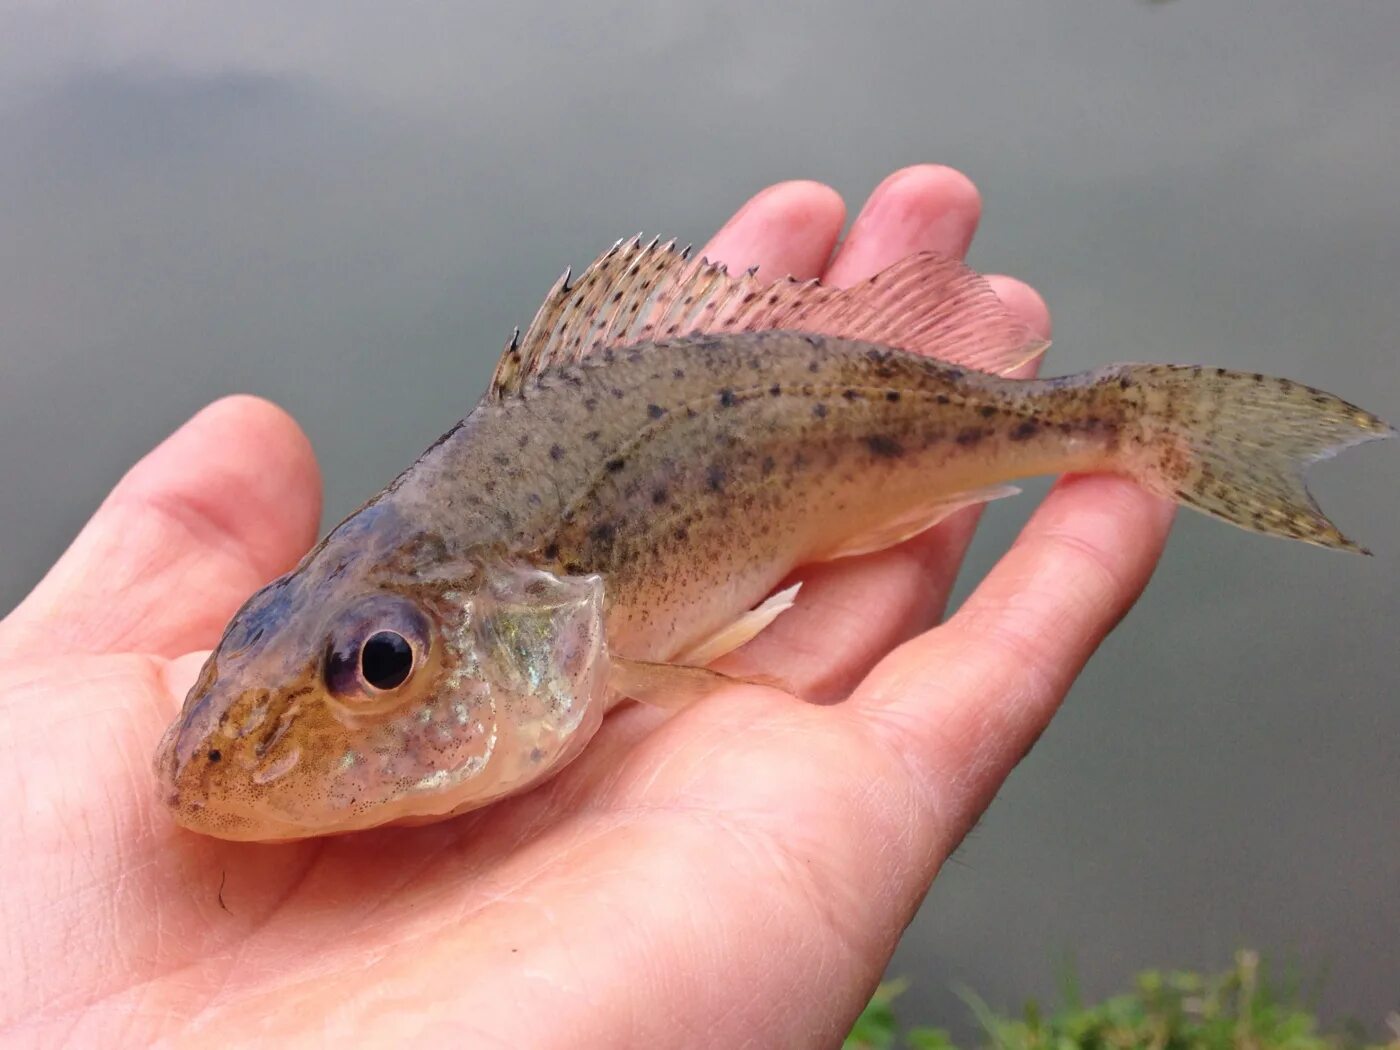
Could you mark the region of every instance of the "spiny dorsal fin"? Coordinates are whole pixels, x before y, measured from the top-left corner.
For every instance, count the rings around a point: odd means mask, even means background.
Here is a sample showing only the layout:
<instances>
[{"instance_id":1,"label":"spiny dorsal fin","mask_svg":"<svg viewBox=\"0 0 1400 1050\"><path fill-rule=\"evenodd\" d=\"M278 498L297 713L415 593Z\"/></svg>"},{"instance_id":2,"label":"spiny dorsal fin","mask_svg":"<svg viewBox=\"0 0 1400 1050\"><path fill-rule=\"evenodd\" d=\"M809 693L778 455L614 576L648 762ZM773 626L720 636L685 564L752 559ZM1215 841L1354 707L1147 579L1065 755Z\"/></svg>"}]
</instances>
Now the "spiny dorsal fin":
<instances>
[{"instance_id":1,"label":"spiny dorsal fin","mask_svg":"<svg viewBox=\"0 0 1400 1050\"><path fill-rule=\"evenodd\" d=\"M617 242L570 283L568 270L555 284L528 329L513 336L493 375L489 395L499 399L518 393L529 379L553 366L576 363L597 350L696 334L784 329L874 342L990 373L1003 374L1043 352L1047 345L1002 304L983 278L957 260L930 252L914 254L854 287L838 289L788 277L767 283L751 270L735 278L723 265L689 258L689 249L677 250L675 241L645 243L639 238Z\"/></svg>"}]
</instances>

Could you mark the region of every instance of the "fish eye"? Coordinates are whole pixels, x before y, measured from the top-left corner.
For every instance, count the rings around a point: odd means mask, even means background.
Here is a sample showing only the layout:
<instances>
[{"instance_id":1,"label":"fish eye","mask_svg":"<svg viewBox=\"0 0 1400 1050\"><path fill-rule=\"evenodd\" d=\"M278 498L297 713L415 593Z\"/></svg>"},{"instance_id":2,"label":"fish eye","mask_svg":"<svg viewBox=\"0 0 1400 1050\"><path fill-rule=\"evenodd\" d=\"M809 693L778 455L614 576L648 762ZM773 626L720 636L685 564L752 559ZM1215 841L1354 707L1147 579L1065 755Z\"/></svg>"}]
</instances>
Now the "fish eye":
<instances>
[{"instance_id":1,"label":"fish eye","mask_svg":"<svg viewBox=\"0 0 1400 1050\"><path fill-rule=\"evenodd\" d=\"M413 668L414 656L412 646L401 634L390 630L376 632L367 638L360 652L360 674L369 685L380 690L392 690L402 684L408 677Z\"/></svg>"},{"instance_id":2,"label":"fish eye","mask_svg":"<svg viewBox=\"0 0 1400 1050\"><path fill-rule=\"evenodd\" d=\"M393 692L407 683L427 654L430 643L428 621L412 602L390 595L375 595L344 610L332 626L323 664L323 677L332 695L346 701L356 701L356 710L364 710L365 703L374 704L383 694Z\"/></svg>"}]
</instances>

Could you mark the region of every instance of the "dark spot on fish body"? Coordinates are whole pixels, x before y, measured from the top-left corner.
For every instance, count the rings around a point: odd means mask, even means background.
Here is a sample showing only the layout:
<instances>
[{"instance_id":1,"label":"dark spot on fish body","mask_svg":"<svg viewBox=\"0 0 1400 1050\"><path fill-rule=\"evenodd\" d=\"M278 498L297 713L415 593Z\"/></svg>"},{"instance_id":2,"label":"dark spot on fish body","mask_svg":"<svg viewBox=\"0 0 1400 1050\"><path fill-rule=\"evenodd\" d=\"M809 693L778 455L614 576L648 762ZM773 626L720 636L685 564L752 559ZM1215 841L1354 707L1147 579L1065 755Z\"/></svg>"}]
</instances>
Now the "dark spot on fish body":
<instances>
[{"instance_id":1,"label":"dark spot on fish body","mask_svg":"<svg viewBox=\"0 0 1400 1050\"><path fill-rule=\"evenodd\" d=\"M718 398L720 406L724 408L729 408L734 406L737 402L736 396L733 390L729 388L724 388L719 391Z\"/></svg>"},{"instance_id":2,"label":"dark spot on fish body","mask_svg":"<svg viewBox=\"0 0 1400 1050\"><path fill-rule=\"evenodd\" d=\"M860 393L856 390L852 388L847 388L841 393L842 398L849 402L857 399L860 397Z\"/></svg>"},{"instance_id":3,"label":"dark spot on fish body","mask_svg":"<svg viewBox=\"0 0 1400 1050\"><path fill-rule=\"evenodd\" d=\"M602 546L611 546L615 539L616 531L614 525L608 521L595 525L590 531L590 539L595 543Z\"/></svg>"},{"instance_id":4,"label":"dark spot on fish body","mask_svg":"<svg viewBox=\"0 0 1400 1050\"><path fill-rule=\"evenodd\" d=\"M984 418L990 418L998 413L998 408L992 405L984 405L978 408L979 414Z\"/></svg>"},{"instance_id":5,"label":"dark spot on fish body","mask_svg":"<svg viewBox=\"0 0 1400 1050\"><path fill-rule=\"evenodd\" d=\"M661 406L654 404L649 404L647 408L648 415L650 419L655 420L659 419L665 414L665 410Z\"/></svg>"},{"instance_id":6,"label":"dark spot on fish body","mask_svg":"<svg viewBox=\"0 0 1400 1050\"><path fill-rule=\"evenodd\" d=\"M814 374L820 372L820 363L815 360L808 363L807 371ZM818 344L813 337L809 337L809 341L815 348Z\"/></svg>"},{"instance_id":7,"label":"dark spot on fish body","mask_svg":"<svg viewBox=\"0 0 1400 1050\"><path fill-rule=\"evenodd\" d=\"M769 389L769 395L773 397L779 397L782 393L782 388L780 384L773 384Z\"/></svg>"},{"instance_id":8,"label":"dark spot on fish body","mask_svg":"<svg viewBox=\"0 0 1400 1050\"><path fill-rule=\"evenodd\" d=\"M821 419L827 418L828 411L827 406L823 403L819 402L813 406L812 413L816 418Z\"/></svg>"},{"instance_id":9,"label":"dark spot on fish body","mask_svg":"<svg viewBox=\"0 0 1400 1050\"><path fill-rule=\"evenodd\" d=\"M975 427L969 427L961 430L955 439L957 444L964 447L970 447L975 445L981 441L986 434L981 428Z\"/></svg>"},{"instance_id":10,"label":"dark spot on fish body","mask_svg":"<svg viewBox=\"0 0 1400 1050\"><path fill-rule=\"evenodd\" d=\"M950 404L950 396L940 393L935 396L935 401L938 405L943 406Z\"/></svg>"},{"instance_id":11,"label":"dark spot on fish body","mask_svg":"<svg viewBox=\"0 0 1400 1050\"><path fill-rule=\"evenodd\" d=\"M584 434L584 439L591 443L597 443L601 436L601 432L598 430L590 430Z\"/></svg>"},{"instance_id":12,"label":"dark spot on fish body","mask_svg":"<svg viewBox=\"0 0 1400 1050\"><path fill-rule=\"evenodd\" d=\"M625 392L621 388L613 387L610 391L612 397L619 400L624 398Z\"/></svg>"},{"instance_id":13,"label":"dark spot on fish body","mask_svg":"<svg viewBox=\"0 0 1400 1050\"><path fill-rule=\"evenodd\" d=\"M559 545L555 542L551 542L543 548L542 555L548 560L553 561L557 559L559 555Z\"/></svg>"},{"instance_id":14,"label":"dark spot on fish body","mask_svg":"<svg viewBox=\"0 0 1400 1050\"><path fill-rule=\"evenodd\" d=\"M596 410L598 403L596 398L590 397L584 400L583 404L587 412L591 413Z\"/></svg>"},{"instance_id":15,"label":"dark spot on fish body","mask_svg":"<svg viewBox=\"0 0 1400 1050\"><path fill-rule=\"evenodd\" d=\"M667 503L670 494L666 488L656 488L652 494L652 503L657 506L661 506Z\"/></svg>"},{"instance_id":16,"label":"dark spot on fish body","mask_svg":"<svg viewBox=\"0 0 1400 1050\"><path fill-rule=\"evenodd\" d=\"M215 748L208 751L208 760L212 763L217 763L221 761L222 757L221 751L219 749Z\"/></svg>"},{"instance_id":17,"label":"dark spot on fish body","mask_svg":"<svg viewBox=\"0 0 1400 1050\"><path fill-rule=\"evenodd\" d=\"M900 442L887 435L872 435L866 439L867 446L874 456L885 459L898 459L904 454L904 449Z\"/></svg>"},{"instance_id":18,"label":"dark spot on fish body","mask_svg":"<svg viewBox=\"0 0 1400 1050\"><path fill-rule=\"evenodd\" d=\"M1029 419L1021 422L1010 432L1010 438L1014 441L1025 441L1035 436L1041 428L1039 422L1033 419Z\"/></svg>"},{"instance_id":19,"label":"dark spot on fish body","mask_svg":"<svg viewBox=\"0 0 1400 1050\"><path fill-rule=\"evenodd\" d=\"M761 465L761 472L764 477L770 476L776 467L776 460L771 456L765 456Z\"/></svg>"},{"instance_id":20,"label":"dark spot on fish body","mask_svg":"<svg viewBox=\"0 0 1400 1050\"><path fill-rule=\"evenodd\" d=\"M678 367L673 369L672 373L673 379L682 380L685 378L685 373L684 369Z\"/></svg>"},{"instance_id":21,"label":"dark spot on fish body","mask_svg":"<svg viewBox=\"0 0 1400 1050\"><path fill-rule=\"evenodd\" d=\"M901 395L899 391L895 390L887 390L884 396L887 403L898 403L901 399Z\"/></svg>"},{"instance_id":22,"label":"dark spot on fish body","mask_svg":"<svg viewBox=\"0 0 1400 1050\"><path fill-rule=\"evenodd\" d=\"M556 462L560 461L564 456L564 450L558 443L551 445L549 452L550 459Z\"/></svg>"},{"instance_id":23,"label":"dark spot on fish body","mask_svg":"<svg viewBox=\"0 0 1400 1050\"><path fill-rule=\"evenodd\" d=\"M492 456L494 462L501 467L508 467L511 461L509 457L502 453L498 453Z\"/></svg>"},{"instance_id":24,"label":"dark spot on fish body","mask_svg":"<svg viewBox=\"0 0 1400 1050\"><path fill-rule=\"evenodd\" d=\"M727 479L725 469L720 464L712 464L707 471L707 486L710 491L717 492L722 490Z\"/></svg>"},{"instance_id":25,"label":"dark spot on fish body","mask_svg":"<svg viewBox=\"0 0 1400 1050\"><path fill-rule=\"evenodd\" d=\"M517 440L517 447L519 450L523 450L527 448L530 441L530 437L528 433L522 433Z\"/></svg>"},{"instance_id":26,"label":"dark spot on fish body","mask_svg":"<svg viewBox=\"0 0 1400 1050\"><path fill-rule=\"evenodd\" d=\"M625 460L620 457L616 457L607 461L605 465L606 469L609 473L617 473L624 469L625 465Z\"/></svg>"}]
</instances>

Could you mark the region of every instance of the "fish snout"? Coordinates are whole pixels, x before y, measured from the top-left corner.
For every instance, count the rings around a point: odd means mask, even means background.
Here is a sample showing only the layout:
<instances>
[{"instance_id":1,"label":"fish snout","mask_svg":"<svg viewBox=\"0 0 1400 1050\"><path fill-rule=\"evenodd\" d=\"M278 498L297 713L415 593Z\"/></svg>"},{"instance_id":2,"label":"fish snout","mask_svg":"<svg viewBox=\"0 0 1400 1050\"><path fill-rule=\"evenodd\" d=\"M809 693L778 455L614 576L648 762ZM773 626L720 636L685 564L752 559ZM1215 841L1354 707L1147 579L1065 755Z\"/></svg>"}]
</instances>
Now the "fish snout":
<instances>
[{"instance_id":1,"label":"fish snout","mask_svg":"<svg viewBox=\"0 0 1400 1050\"><path fill-rule=\"evenodd\" d=\"M264 689L228 691L207 676L202 676L188 697L180 715L166 731L156 751L155 760L159 796L166 806L178 810L204 806L211 794L218 794L221 785L238 776L238 766L247 764L256 747L255 731L266 722L268 694Z\"/></svg>"}]
</instances>

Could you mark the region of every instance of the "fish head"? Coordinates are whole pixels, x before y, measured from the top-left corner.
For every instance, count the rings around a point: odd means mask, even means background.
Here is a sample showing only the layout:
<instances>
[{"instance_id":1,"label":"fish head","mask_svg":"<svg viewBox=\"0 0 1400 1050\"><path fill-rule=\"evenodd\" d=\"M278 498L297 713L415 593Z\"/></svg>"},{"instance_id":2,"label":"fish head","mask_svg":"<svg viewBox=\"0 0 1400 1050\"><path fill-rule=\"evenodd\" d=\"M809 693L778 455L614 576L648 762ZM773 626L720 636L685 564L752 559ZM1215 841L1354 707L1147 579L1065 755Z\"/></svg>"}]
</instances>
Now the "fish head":
<instances>
[{"instance_id":1,"label":"fish head","mask_svg":"<svg viewBox=\"0 0 1400 1050\"><path fill-rule=\"evenodd\" d=\"M578 581L520 568L464 563L454 569L406 574L394 561L342 551L334 535L296 570L261 590L234 617L160 745L156 762L162 796L180 825L220 838L267 841L341 833L389 823L423 823L452 815L523 789L551 774L576 754L601 722L607 687L600 583L595 576Z\"/></svg>"}]
</instances>

